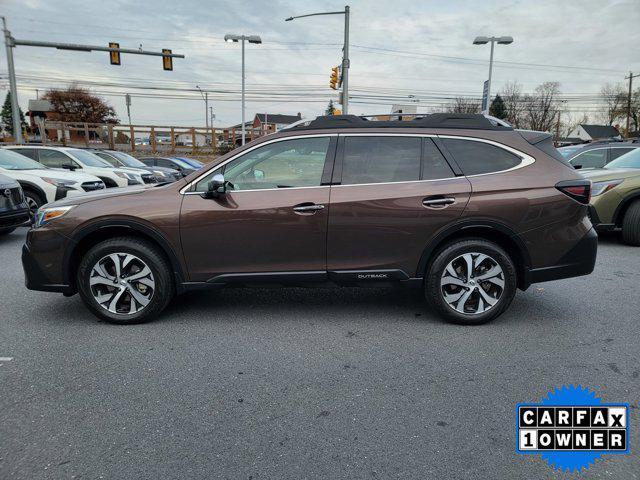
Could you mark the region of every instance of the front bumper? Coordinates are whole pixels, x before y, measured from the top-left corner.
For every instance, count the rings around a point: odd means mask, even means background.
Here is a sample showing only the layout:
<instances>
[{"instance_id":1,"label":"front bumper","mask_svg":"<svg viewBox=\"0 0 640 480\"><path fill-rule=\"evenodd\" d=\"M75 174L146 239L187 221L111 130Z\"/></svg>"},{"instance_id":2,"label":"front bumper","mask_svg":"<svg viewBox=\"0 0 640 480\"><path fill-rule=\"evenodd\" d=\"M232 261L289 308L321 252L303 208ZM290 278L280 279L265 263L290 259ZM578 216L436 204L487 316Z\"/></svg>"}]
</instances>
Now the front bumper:
<instances>
[{"instance_id":1,"label":"front bumper","mask_svg":"<svg viewBox=\"0 0 640 480\"><path fill-rule=\"evenodd\" d=\"M0 215L0 229L10 228L17 227L26 223L30 221L29 208L23 208L21 209L11 210L8 212L3 212Z\"/></svg>"},{"instance_id":2,"label":"front bumper","mask_svg":"<svg viewBox=\"0 0 640 480\"><path fill-rule=\"evenodd\" d=\"M556 265L548 267L533 269L528 270L525 274L525 288L531 284L591 274L595 266L597 254L598 237L595 228L591 228L578 243L561 258Z\"/></svg>"},{"instance_id":3,"label":"front bumper","mask_svg":"<svg viewBox=\"0 0 640 480\"><path fill-rule=\"evenodd\" d=\"M64 271L63 253L68 245L69 240L53 231L39 231L36 240L33 234L34 230L30 230L27 234L27 240L22 250L22 263L25 276L25 285L28 289L33 290L64 293L69 295L76 292Z\"/></svg>"},{"instance_id":4,"label":"front bumper","mask_svg":"<svg viewBox=\"0 0 640 480\"><path fill-rule=\"evenodd\" d=\"M597 210L594 205L589 205L588 210L589 217L596 230L601 231L611 231L616 228L615 224L611 223L603 223L598 215Z\"/></svg>"}]
</instances>

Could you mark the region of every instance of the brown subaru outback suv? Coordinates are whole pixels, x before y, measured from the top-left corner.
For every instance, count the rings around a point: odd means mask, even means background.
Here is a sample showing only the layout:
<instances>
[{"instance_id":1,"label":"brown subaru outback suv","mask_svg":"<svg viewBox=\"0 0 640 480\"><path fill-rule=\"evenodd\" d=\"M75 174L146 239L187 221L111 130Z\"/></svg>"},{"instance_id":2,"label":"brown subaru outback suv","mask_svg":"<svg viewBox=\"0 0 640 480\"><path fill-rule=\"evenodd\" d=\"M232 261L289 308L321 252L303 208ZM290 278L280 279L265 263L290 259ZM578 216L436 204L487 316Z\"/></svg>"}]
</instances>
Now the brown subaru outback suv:
<instances>
[{"instance_id":1,"label":"brown subaru outback suv","mask_svg":"<svg viewBox=\"0 0 640 480\"><path fill-rule=\"evenodd\" d=\"M475 325L495 318L507 309L517 289L525 289L532 283L588 274L594 269L598 239L587 214L591 186L553 148L549 134L516 130L481 115L432 114L407 121L376 121L354 116L322 117L252 142L176 182L147 189L112 189L52 203L41 208L22 252L27 288L80 295L91 312L113 323L133 323L155 318L176 294L194 289L273 284L283 285L414 286L422 289L430 306L446 320Z\"/></svg>"}]
</instances>

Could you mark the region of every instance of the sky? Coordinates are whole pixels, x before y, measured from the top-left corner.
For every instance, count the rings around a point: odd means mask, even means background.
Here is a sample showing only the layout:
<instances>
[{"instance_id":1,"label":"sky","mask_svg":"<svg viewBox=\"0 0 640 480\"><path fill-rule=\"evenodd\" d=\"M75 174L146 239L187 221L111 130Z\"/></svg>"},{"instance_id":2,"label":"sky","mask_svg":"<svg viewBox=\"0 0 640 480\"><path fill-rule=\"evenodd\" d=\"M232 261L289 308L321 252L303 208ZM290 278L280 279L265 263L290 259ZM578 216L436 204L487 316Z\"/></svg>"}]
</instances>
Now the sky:
<instances>
[{"instance_id":1,"label":"sky","mask_svg":"<svg viewBox=\"0 0 640 480\"><path fill-rule=\"evenodd\" d=\"M246 45L246 120L252 119L255 113L301 114L308 119L322 114L330 99L337 100L337 93L329 88L330 69L341 62L344 25L343 15L320 16L284 22L288 16L344 9L344 1L280 0L258 1L140 1L0 0L0 14L5 16L14 39L105 45L118 41L121 47L159 51L165 47L186 57L174 60L174 71L163 71L160 57L123 54L121 66L110 66L108 52L75 52L23 46L14 49L20 107L26 112L28 100L52 87L66 87L75 82L102 96L114 107L121 122L128 124L124 94L132 94L131 123L148 125L205 126L205 104L196 86L207 92L215 118L213 126L221 128L240 122L241 45L223 42L225 33L261 35L262 45ZM479 97L488 74L490 46L471 44L476 35L513 36L514 44L495 46L492 93L499 92L506 82L517 81L527 93L544 81L559 81L568 115L577 116L585 112L595 121L598 116L598 93L604 83L627 85L625 78L629 71L640 72L640 57L637 50L640 39L640 0L466 1L405 0L383 1L351 0L350 57L350 114L390 113L392 104L417 104L419 112L437 111L457 96ZM8 88L5 48L0 51L0 97L3 101Z\"/></svg>"}]
</instances>

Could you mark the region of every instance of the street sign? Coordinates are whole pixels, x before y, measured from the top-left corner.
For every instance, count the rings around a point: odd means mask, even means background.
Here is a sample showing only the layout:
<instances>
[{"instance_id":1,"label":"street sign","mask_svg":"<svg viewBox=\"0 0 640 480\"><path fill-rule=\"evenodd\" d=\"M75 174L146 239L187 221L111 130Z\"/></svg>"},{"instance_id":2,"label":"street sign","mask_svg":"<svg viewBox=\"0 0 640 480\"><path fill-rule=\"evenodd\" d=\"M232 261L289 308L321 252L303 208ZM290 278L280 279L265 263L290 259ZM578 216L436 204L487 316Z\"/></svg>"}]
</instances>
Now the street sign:
<instances>
[{"instance_id":1,"label":"street sign","mask_svg":"<svg viewBox=\"0 0 640 480\"><path fill-rule=\"evenodd\" d=\"M171 58L172 51L169 49L162 49L163 57L163 70L167 70L171 71L173 70L172 61L172 56Z\"/></svg>"},{"instance_id":2,"label":"street sign","mask_svg":"<svg viewBox=\"0 0 640 480\"><path fill-rule=\"evenodd\" d=\"M120 51L110 51L110 61L111 65L121 65ZM119 43L111 42L109 44L109 48L115 48L119 49L120 47Z\"/></svg>"},{"instance_id":3,"label":"street sign","mask_svg":"<svg viewBox=\"0 0 640 480\"><path fill-rule=\"evenodd\" d=\"M489 104L488 93L488 86L489 84L487 79L484 83L483 88L482 105L481 109L483 114L484 113L488 113L489 107L488 102Z\"/></svg>"}]
</instances>

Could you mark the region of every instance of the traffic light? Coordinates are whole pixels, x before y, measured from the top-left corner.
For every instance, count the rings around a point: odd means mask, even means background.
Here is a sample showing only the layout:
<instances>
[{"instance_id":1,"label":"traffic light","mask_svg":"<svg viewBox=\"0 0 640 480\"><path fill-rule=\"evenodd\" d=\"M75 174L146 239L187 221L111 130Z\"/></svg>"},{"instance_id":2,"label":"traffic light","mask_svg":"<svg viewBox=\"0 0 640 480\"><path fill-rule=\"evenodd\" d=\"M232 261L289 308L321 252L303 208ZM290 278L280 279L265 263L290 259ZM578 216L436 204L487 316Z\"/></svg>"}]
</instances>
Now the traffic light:
<instances>
[{"instance_id":1,"label":"traffic light","mask_svg":"<svg viewBox=\"0 0 640 480\"><path fill-rule=\"evenodd\" d=\"M120 52L118 51L110 51L110 64L113 65L121 65ZM110 42L109 44L109 48L115 48L119 49L120 48L119 43Z\"/></svg>"},{"instance_id":2,"label":"traffic light","mask_svg":"<svg viewBox=\"0 0 640 480\"><path fill-rule=\"evenodd\" d=\"M163 57L163 70L167 70L171 71L173 70L172 61L172 57L170 56L172 52L170 49L162 49Z\"/></svg>"},{"instance_id":3,"label":"traffic light","mask_svg":"<svg viewBox=\"0 0 640 480\"><path fill-rule=\"evenodd\" d=\"M332 72L330 78L330 88L335 89L336 91L339 80L339 66L337 66L332 68Z\"/></svg>"}]
</instances>

